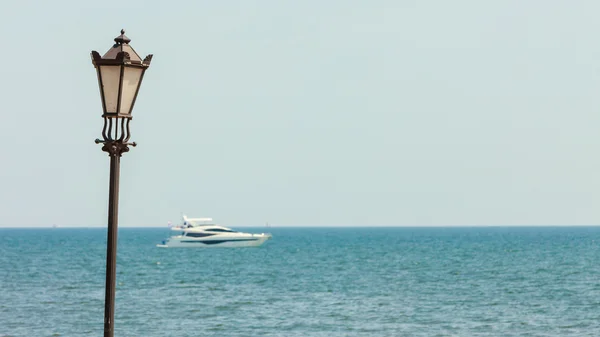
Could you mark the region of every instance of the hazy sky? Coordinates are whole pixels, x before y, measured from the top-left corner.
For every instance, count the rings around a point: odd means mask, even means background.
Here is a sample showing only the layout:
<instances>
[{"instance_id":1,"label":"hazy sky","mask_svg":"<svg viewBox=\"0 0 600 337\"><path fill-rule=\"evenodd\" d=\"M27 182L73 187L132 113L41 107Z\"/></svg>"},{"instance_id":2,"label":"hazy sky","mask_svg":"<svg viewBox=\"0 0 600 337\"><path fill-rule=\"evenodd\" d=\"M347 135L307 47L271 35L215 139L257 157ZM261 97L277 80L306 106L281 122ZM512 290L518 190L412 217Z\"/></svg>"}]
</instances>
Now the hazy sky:
<instances>
[{"instance_id":1,"label":"hazy sky","mask_svg":"<svg viewBox=\"0 0 600 337\"><path fill-rule=\"evenodd\" d=\"M104 226L107 216L109 158L93 140L101 136L101 104L96 76L89 54L92 49L104 54L123 27L139 55L154 54L133 112L132 139L140 145L123 156L121 171L120 220L121 226L165 226L168 221L178 222L182 211L193 217L209 216L228 226L295 225L588 225L600 223L600 30L599 1L516 0L480 1L347 1L45 1L3 0L0 4L0 31L4 42L0 58L0 139L2 146L0 173L0 226Z\"/></svg>"}]
</instances>

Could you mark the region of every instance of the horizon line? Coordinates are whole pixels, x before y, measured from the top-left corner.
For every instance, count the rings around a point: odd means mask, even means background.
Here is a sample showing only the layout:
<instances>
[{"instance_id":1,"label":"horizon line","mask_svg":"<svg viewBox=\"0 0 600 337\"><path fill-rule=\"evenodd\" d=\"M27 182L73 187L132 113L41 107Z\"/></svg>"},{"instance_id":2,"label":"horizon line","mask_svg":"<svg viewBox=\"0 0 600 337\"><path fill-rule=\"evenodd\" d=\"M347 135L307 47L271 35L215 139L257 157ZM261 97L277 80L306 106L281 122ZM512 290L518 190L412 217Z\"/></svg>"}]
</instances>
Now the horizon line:
<instances>
[{"instance_id":1,"label":"horizon line","mask_svg":"<svg viewBox=\"0 0 600 337\"><path fill-rule=\"evenodd\" d=\"M539 224L497 225L471 225L465 224L467 225L274 225L267 226L263 225L255 225L257 226L247 225L232 226L230 227L243 228L478 228L501 227L600 227L600 224L574 224L570 225L564 224ZM6 226L0 225L0 229L62 229L60 228L73 229L79 228L86 229L108 228L108 225L92 225L82 226L72 225L56 226L52 225L42 226L37 225L29 226ZM170 230L170 227L164 226L147 226L123 225L118 228L143 228L166 229Z\"/></svg>"}]
</instances>

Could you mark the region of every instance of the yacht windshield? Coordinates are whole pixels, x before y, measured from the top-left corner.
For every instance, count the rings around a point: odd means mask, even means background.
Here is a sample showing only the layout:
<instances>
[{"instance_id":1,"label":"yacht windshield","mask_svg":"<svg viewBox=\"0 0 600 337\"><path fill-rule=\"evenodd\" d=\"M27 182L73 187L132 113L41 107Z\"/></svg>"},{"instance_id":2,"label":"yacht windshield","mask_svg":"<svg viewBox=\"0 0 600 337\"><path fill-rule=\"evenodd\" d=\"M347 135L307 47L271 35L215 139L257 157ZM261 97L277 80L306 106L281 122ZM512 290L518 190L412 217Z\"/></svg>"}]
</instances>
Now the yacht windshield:
<instances>
[{"instance_id":1,"label":"yacht windshield","mask_svg":"<svg viewBox=\"0 0 600 337\"><path fill-rule=\"evenodd\" d=\"M236 231L224 229L216 228L210 228L205 230L208 232L225 232L236 233Z\"/></svg>"},{"instance_id":2,"label":"yacht windshield","mask_svg":"<svg viewBox=\"0 0 600 337\"><path fill-rule=\"evenodd\" d=\"M188 232L186 235L186 236L191 237L203 237L215 235L216 234L206 233L202 233Z\"/></svg>"}]
</instances>

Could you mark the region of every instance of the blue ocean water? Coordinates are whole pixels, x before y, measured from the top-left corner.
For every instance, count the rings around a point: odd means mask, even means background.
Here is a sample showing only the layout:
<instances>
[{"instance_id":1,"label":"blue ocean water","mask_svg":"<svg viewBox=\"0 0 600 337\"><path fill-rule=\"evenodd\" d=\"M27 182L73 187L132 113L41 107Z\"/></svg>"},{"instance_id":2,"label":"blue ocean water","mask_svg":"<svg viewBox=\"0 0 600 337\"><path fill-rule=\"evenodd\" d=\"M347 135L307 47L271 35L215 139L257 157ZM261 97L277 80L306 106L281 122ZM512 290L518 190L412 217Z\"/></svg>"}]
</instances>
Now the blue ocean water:
<instances>
[{"instance_id":1,"label":"blue ocean water","mask_svg":"<svg viewBox=\"0 0 600 337\"><path fill-rule=\"evenodd\" d=\"M600 227L487 228L268 228L275 237L260 248L180 249L159 249L154 246L171 233L165 229L124 228L119 230L115 336L494 336L600 336ZM0 336L102 336L103 326L106 229L63 229L0 229ZM246 231L263 232L265 227Z\"/></svg>"}]
</instances>

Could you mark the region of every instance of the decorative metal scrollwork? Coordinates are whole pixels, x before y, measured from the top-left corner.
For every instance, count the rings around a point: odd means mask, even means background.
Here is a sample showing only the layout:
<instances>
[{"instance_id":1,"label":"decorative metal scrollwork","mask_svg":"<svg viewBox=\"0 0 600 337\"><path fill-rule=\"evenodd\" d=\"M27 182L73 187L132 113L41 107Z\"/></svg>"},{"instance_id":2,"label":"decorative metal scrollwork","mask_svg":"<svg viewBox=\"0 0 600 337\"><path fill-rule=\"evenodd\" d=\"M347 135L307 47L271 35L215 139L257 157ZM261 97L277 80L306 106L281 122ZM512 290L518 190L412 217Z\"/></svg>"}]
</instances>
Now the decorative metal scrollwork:
<instances>
[{"instance_id":1,"label":"decorative metal scrollwork","mask_svg":"<svg viewBox=\"0 0 600 337\"><path fill-rule=\"evenodd\" d=\"M128 142L131 136L130 125L131 118L123 117L118 117L114 118L108 117L103 117L104 121L104 124L102 132L103 140L98 139L94 140L96 144L103 144L102 150L112 156L117 156L119 157L124 153L129 151L129 145L134 147L138 144L134 142L130 143Z\"/></svg>"}]
</instances>

